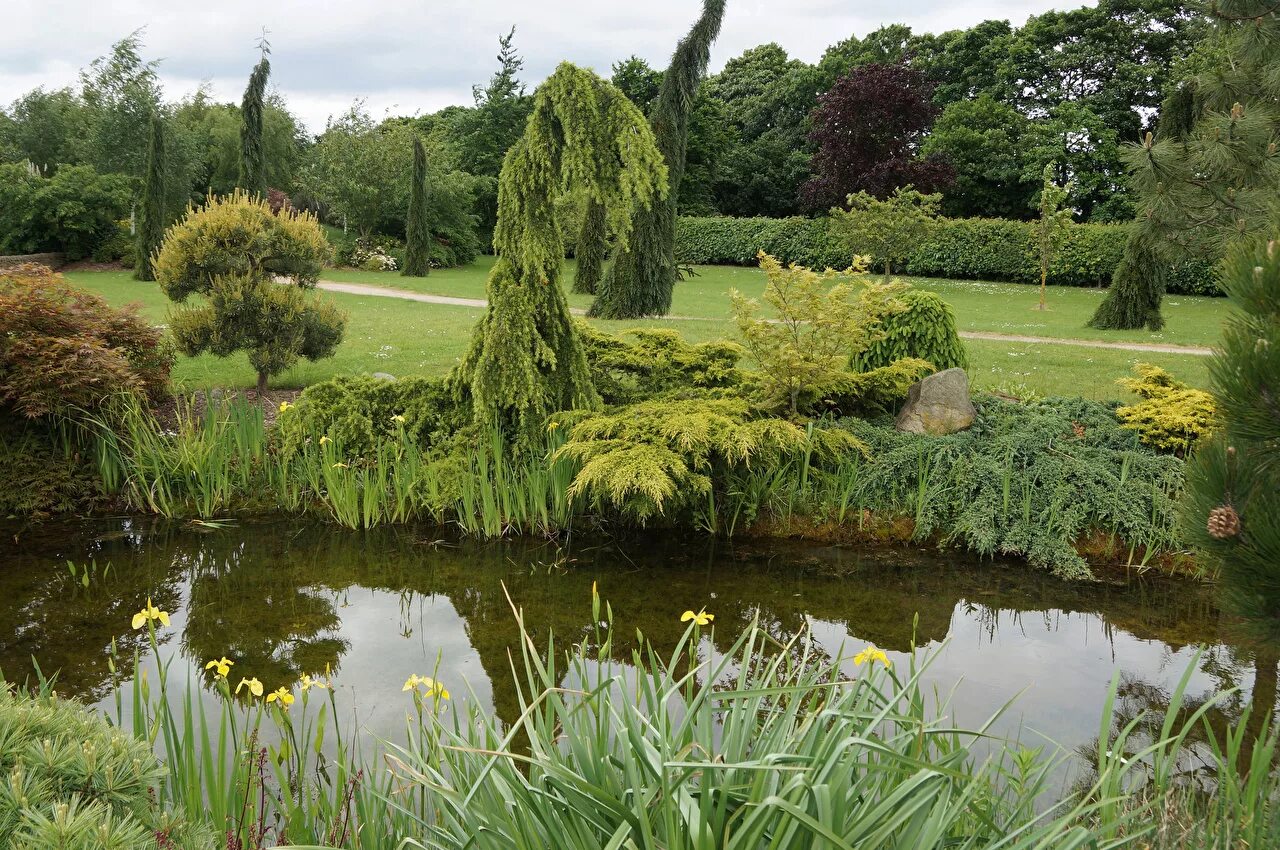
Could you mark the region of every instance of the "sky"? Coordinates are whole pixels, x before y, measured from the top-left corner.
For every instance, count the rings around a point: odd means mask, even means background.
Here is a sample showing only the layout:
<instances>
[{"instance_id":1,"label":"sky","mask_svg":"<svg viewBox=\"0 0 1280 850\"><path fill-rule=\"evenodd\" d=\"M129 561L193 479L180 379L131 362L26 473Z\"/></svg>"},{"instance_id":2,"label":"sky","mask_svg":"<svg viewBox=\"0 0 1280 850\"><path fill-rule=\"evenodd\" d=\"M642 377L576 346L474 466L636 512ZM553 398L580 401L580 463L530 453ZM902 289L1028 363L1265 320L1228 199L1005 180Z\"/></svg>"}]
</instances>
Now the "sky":
<instances>
[{"instance_id":1,"label":"sky","mask_svg":"<svg viewBox=\"0 0 1280 850\"><path fill-rule=\"evenodd\" d=\"M311 132L322 132L327 120L361 98L374 116L428 114L450 104L471 104L471 84L486 81L496 67L497 36L515 25L517 48L526 61L523 78L533 86L565 59L608 73L612 62L636 53L660 69L701 9L697 0L360 0L37 0L1 0L6 26L0 30L0 105L38 86L55 88L76 83L78 71L134 30L143 29L144 57L159 60L166 99L178 100L206 82L217 99L238 102L257 53L255 43L265 26L272 49L272 83ZM939 32L998 17L1020 25L1031 14L1083 5L1082 0L911 0L728 0L725 23L712 55L712 72L751 46L776 40L794 57L815 62L828 45L891 23L905 23L918 32Z\"/></svg>"}]
</instances>

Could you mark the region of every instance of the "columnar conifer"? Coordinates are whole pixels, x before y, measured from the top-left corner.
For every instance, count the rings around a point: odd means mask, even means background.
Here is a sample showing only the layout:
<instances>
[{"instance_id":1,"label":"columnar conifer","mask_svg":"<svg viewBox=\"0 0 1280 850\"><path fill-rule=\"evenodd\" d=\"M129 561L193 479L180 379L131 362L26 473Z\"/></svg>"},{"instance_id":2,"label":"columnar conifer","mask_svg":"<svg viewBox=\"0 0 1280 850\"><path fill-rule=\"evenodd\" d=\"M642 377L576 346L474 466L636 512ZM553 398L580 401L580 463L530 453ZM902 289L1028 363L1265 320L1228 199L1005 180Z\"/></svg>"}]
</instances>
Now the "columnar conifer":
<instances>
[{"instance_id":1,"label":"columnar conifer","mask_svg":"<svg viewBox=\"0 0 1280 850\"><path fill-rule=\"evenodd\" d=\"M456 392L470 394L477 422L496 424L526 440L540 431L548 415L561 410L595 406L599 400L559 281L565 252L556 216L556 199L568 183L580 186L587 197L604 205L606 226L626 248L634 204L644 208L662 201L667 191L667 170L642 113L615 87L586 70L564 62L539 88L523 135L506 153L498 187L498 215L494 241L497 258L487 283L488 310L475 329L468 354L450 378Z\"/></svg>"},{"instance_id":2,"label":"columnar conifer","mask_svg":"<svg viewBox=\"0 0 1280 850\"><path fill-rule=\"evenodd\" d=\"M144 281L154 280L153 255L159 249L163 239L166 224L165 215L165 166L164 127L159 116L154 114L151 121L145 173L135 235L135 278Z\"/></svg>"},{"instance_id":3,"label":"columnar conifer","mask_svg":"<svg viewBox=\"0 0 1280 850\"><path fill-rule=\"evenodd\" d=\"M265 87L270 73L270 64L267 57L268 49L264 43L262 48L263 55L251 74L244 95L241 108L241 153L239 177L239 186L252 195L260 195L266 192L265 161L262 135Z\"/></svg>"},{"instance_id":4,"label":"columnar conifer","mask_svg":"<svg viewBox=\"0 0 1280 850\"><path fill-rule=\"evenodd\" d=\"M424 277L430 272L430 247L431 237L428 218L426 176L426 156L424 147L420 139L415 136L413 143L413 168L409 207L406 223L406 257L402 274L406 276Z\"/></svg>"},{"instance_id":5,"label":"columnar conifer","mask_svg":"<svg viewBox=\"0 0 1280 850\"><path fill-rule=\"evenodd\" d=\"M608 233L606 223L606 212L603 204L595 201L589 201L584 212L582 224L576 245L575 254L577 262L576 272L573 284L573 292L582 294L596 294L603 274L607 251Z\"/></svg>"},{"instance_id":6,"label":"columnar conifer","mask_svg":"<svg viewBox=\"0 0 1280 850\"><path fill-rule=\"evenodd\" d=\"M706 73L711 46L720 31L726 0L704 0L703 14L678 46L663 80L649 123L668 169L669 189L665 200L648 208L638 208L633 218L629 249L619 248L609 271L601 282L599 294L591 308L591 315L617 319L659 315L669 312L678 270L675 255L675 224L678 193L685 166L689 120L698 87Z\"/></svg>"}]
</instances>

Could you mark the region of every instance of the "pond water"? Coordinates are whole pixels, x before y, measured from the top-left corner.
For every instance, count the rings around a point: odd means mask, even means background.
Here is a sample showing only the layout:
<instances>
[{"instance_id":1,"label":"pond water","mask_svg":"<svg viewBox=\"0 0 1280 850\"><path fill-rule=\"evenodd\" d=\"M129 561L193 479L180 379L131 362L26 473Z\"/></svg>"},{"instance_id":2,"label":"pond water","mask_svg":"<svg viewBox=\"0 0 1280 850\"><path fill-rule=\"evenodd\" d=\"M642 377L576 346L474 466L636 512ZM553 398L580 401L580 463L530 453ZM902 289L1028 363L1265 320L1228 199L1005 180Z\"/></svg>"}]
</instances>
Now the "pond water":
<instances>
[{"instance_id":1,"label":"pond water","mask_svg":"<svg viewBox=\"0 0 1280 850\"><path fill-rule=\"evenodd\" d=\"M976 725L1015 700L995 728L1033 745L1050 741L1074 749L1096 741L1100 714L1112 675L1120 677L1121 714L1162 709L1182 674L1195 661L1187 692L1197 699L1231 686L1241 691L1212 714L1216 724L1233 724L1255 688L1267 706L1275 703L1277 655L1235 642L1208 589L1196 583L1128 574L1093 584L1063 583L1016 563L980 562L912 549L873 550L788 543L759 544L667 535L620 540L470 542L442 539L439 530L398 528L358 533L310 523L240 523L218 528L124 519L6 529L0 545L0 669L10 681L30 675L33 658L64 694L110 704L109 648L114 640L125 657L146 644L129 622L149 596L172 615L172 627L161 630L161 652L180 681L223 654L237 661L232 677L257 676L269 690L331 667L341 713L367 734L397 740L412 704L401 688L409 673L434 674L460 699L477 699L508 722L518 712L508 652L517 653L518 631L506 595L524 610L528 626L541 641L552 631L563 644L592 634L591 584L612 604L620 649L628 654L637 628L661 649L672 645L684 629L680 613L705 608L715 614L715 648L723 651L754 616L774 635L788 636L808 626L828 654L849 656L873 642L901 667L913 645L937 656L926 675L959 725ZM86 587L66 561L97 566Z\"/></svg>"}]
</instances>

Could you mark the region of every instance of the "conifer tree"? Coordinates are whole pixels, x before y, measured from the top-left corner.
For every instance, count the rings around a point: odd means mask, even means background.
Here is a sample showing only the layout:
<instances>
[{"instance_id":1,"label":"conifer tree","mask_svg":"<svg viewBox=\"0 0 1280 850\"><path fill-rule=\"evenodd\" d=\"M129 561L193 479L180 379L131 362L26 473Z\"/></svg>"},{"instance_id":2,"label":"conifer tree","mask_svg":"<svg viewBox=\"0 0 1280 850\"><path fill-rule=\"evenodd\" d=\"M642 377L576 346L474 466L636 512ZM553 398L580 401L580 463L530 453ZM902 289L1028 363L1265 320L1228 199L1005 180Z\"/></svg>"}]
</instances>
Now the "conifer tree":
<instances>
[{"instance_id":1,"label":"conifer tree","mask_svg":"<svg viewBox=\"0 0 1280 850\"><path fill-rule=\"evenodd\" d=\"M1161 307L1167 267L1187 257L1218 259L1231 244L1245 244L1268 230L1280 217L1280 153L1275 142L1280 131L1280 18L1273 0L1221 0L1210 9L1218 30L1211 36L1223 45L1224 62L1175 91L1163 104L1158 132L1125 152L1139 211L1107 296L1090 321L1091 326L1105 329L1162 328Z\"/></svg>"},{"instance_id":2,"label":"conifer tree","mask_svg":"<svg viewBox=\"0 0 1280 850\"><path fill-rule=\"evenodd\" d=\"M406 276L423 277L428 275L430 268L430 250L431 236L429 228L429 213L427 205L426 168L426 153L421 140L415 136L413 142L413 165L409 207L406 223L406 257L402 274Z\"/></svg>"},{"instance_id":3,"label":"conifer tree","mask_svg":"<svg viewBox=\"0 0 1280 850\"><path fill-rule=\"evenodd\" d=\"M622 319L665 314L669 312L678 270L675 255L675 227L677 198L685 167L689 121L698 87L706 73L711 46L720 31L726 0L705 0L702 15L678 45L663 81L649 121L668 170L669 189L665 200L650 207L637 209L632 221L630 248L618 247L611 267L600 283L599 293L590 310L591 315L605 318Z\"/></svg>"},{"instance_id":4,"label":"conifer tree","mask_svg":"<svg viewBox=\"0 0 1280 850\"><path fill-rule=\"evenodd\" d=\"M1184 502L1187 538L1221 567L1222 590L1231 611L1249 620L1261 637L1280 639L1280 244L1274 243L1236 248L1228 261L1222 283L1235 309L1225 328L1223 341L1210 364L1213 389L1223 428L1214 440L1195 454L1188 466L1188 494Z\"/></svg>"},{"instance_id":5,"label":"conifer tree","mask_svg":"<svg viewBox=\"0 0 1280 850\"><path fill-rule=\"evenodd\" d=\"M599 400L559 281L565 252L556 214L556 197L573 185L605 207L606 226L626 248L634 206L647 207L661 202L667 192L667 169L643 114L620 90L588 71L565 62L538 88L524 133L506 153L498 187L498 217L493 240L497 258L487 282L487 311L474 330L468 353L449 379L458 396L470 395L476 422L496 424L516 438L530 443L549 415L561 410L596 406Z\"/></svg>"},{"instance_id":6,"label":"conifer tree","mask_svg":"<svg viewBox=\"0 0 1280 850\"><path fill-rule=\"evenodd\" d=\"M603 274L607 251L608 233L606 223L606 212L603 204L595 201L589 201L583 215L583 219L575 250L575 256L577 261L576 272L573 284L573 292L583 294L596 294Z\"/></svg>"},{"instance_id":7,"label":"conifer tree","mask_svg":"<svg viewBox=\"0 0 1280 850\"><path fill-rule=\"evenodd\" d=\"M263 39L259 45L262 54L249 79L241 104L241 154L238 186L252 195L261 195L266 192L265 161L263 142L263 119L265 90L270 71L268 56L270 52L268 43Z\"/></svg>"},{"instance_id":8,"label":"conifer tree","mask_svg":"<svg viewBox=\"0 0 1280 850\"><path fill-rule=\"evenodd\" d=\"M162 243L166 224L165 215L165 164L164 127L159 116L154 113L151 120L145 174L135 236L135 278L144 281L155 280L153 265L154 255Z\"/></svg>"}]
</instances>

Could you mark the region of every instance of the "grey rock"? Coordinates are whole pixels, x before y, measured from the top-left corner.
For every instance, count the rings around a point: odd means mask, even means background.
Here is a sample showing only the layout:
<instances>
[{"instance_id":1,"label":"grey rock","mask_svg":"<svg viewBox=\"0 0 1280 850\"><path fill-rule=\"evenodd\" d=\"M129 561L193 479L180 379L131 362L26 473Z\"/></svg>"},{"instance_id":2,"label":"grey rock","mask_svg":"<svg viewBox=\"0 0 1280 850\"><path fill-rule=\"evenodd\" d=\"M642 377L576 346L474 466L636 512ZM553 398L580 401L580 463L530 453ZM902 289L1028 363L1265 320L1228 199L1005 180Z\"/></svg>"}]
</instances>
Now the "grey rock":
<instances>
[{"instance_id":1,"label":"grey rock","mask_svg":"<svg viewBox=\"0 0 1280 850\"><path fill-rule=\"evenodd\" d=\"M906 403L898 415L895 424L896 431L939 436L954 433L970 427L976 419L976 411L971 401L966 371L959 368L952 368L928 376L910 388Z\"/></svg>"},{"instance_id":2,"label":"grey rock","mask_svg":"<svg viewBox=\"0 0 1280 850\"><path fill-rule=\"evenodd\" d=\"M395 381L396 377L391 374L383 372L376 372L371 375L375 380Z\"/></svg>"}]
</instances>

